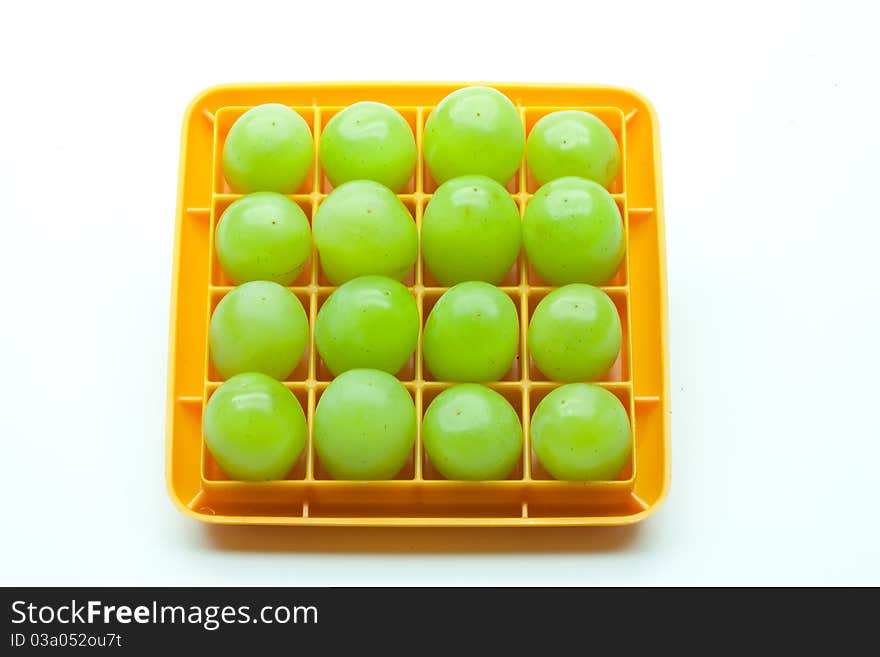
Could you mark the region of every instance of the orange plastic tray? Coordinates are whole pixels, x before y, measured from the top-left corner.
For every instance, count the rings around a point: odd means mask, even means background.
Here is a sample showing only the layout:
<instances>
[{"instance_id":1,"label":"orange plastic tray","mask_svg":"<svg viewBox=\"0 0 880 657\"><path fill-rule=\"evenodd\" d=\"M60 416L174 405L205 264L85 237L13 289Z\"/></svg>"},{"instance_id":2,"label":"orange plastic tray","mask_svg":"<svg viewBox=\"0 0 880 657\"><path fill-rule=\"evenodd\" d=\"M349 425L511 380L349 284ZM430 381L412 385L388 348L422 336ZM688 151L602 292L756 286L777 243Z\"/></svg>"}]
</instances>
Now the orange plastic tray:
<instances>
[{"instance_id":1,"label":"orange plastic tray","mask_svg":"<svg viewBox=\"0 0 880 657\"><path fill-rule=\"evenodd\" d=\"M225 524L424 526L537 526L620 525L639 521L656 509L666 495L670 479L668 352L663 214L657 118L648 100L630 90L603 86L488 83L506 94L518 107L526 133L543 115L563 108L586 109L601 118L616 135L622 150L622 171L610 189L622 212L628 253L617 276L605 288L620 312L625 335L620 357L602 385L620 398L630 415L634 444L631 461L615 481L565 482L551 479L536 460L529 438L529 419L537 403L558 384L547 380L535 369L526 346L528 320L537 303L550 291L521 256L501 287L516 303L522 324L518 359L503 380L488 385L503 394L519 412L525 433L522 460L513 475L504 481L464 482L444 480L431 466L417 434L412 458L393 481L334 481L323 472L310 437L302 458L285 480L259 483L229 480L212 459L202 437L202 415L206 400L220 384L208 358L207 329L211 311L232 286L216 262L213 232L224 209L239 196L230 192L220 169L220 155L227 130L246 109L275 101L293 107L312 126L316 153L312 172L293 198L310 218L332 187L322 173L317 155L322 128L336 111L359 100L375 100L395 107L411 124L420 153L416 172L401 198L420 227L422 212L436 186L421 157L423 127L430 110L447 94L470 83L281 83L224 85L205 90L192 101L185 114L182 135L172 289L167 416L167 485L172 500L184 514L205 521ZM285 384L301 402L311 426L316 402L332 377L315 352L313 332L306 355ZM291 288L307 308L312 328L319 308L333 289L322 273L313 246L311 262ZM399 375L413 396L419 418L434 396L451 384L432 380L423 366L420 342L415 356ZM444 289L431 279L420 258L407 282L417 301L423 321ZM537 186L524 163L507 187L523 211Z\"/></svg>"}]
</instances>

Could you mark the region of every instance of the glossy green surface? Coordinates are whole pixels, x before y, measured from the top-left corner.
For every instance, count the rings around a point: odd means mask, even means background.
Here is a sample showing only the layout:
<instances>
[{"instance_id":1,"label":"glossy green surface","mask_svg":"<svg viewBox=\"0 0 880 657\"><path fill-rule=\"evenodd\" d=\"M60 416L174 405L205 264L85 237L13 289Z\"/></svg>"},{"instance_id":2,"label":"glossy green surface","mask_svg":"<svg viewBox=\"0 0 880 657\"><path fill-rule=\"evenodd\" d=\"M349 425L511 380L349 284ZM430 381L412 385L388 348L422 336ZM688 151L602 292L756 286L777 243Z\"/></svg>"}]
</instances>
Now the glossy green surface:
<instances>
[{"instance_id":1,"label":"glossy green surface","mask_svg":"<svg viewBox=\"0 0 880 657\"><path fill-rule=\"evenodd\" d=\"M417 258L418 240L416 225L408 210L390 189L373 181L359 180L346 183L334 189L318 208L313 221L314 238L320 258L320 265L329 280L336 285L363 275L378 274L401 280L409 273Z\"/></svg>"},{"instance_id":2,"label":"glossy green surface","mask_svg":"<svg viewBox=\"0 0 880 657\"><path fill-rule=\"evenodd\" d=\"M482 382L499 380L510 368L516 356L519 333L519 319L515 305L508 295L488 283L472 281L461 283L449 289L439 298L429 314L424 330L423 343L425 365L436 380L463 382Z\"/></svg>"},{"instance_id":3,"label":"glossy green surface","mask_svg":"<svg viewBox=\"0 0 880 657\"><path fill-rule=\"evenodd\" d=\"M223 297L215 309L210 321L209 338L211 358L219 376L225 379L242 372L259 372L283 381L294 369L304 353L308 340L308 320L300 300L289 290L276 283L267 281L252 281L236 287Z\"/></svg>"},{"instance_id":4,"label":"glossy green surface","mask_svg":"<svg viewBox=\"0 0 880 657\"><path fill-rule=\"evenodd\" d=\"M310 128L303 118L295 111L282 105L273 103L254 107L237 119L229 131L224 144L222 155L222 166L224 175L231 188L237 192L272 191L280 193L294 193L304 181L312 165L314 144Z\"/></svg>"},{"instance_id":5,"label":"glossy green surface","mask_svg":"<svg viewBox=\"0 0 880 657\"><path fill-rule=\"evenodd\" d=\"M567 177L557 179L541 187L527 204L523 219L523 241L528 259L539 276L550 285L564 285L570 283L606 284L618 270L623 259L625 250L622 220L618 206L609 193L599 184L582 178Z\"/></svg>"},{"instance_id":6,"label":"glossy green surface","mask_svg":"<svg viewBox=\"0 0 880 657\"><path fill-rule=\"evenodd\" d=\"M401 469L411 455L416 433L416 417L413 399L402 383L390 374L377 370L348 370L333 380L323 392L315 409L313 436L318 457L323 468L335 479L372 480L393 478Z\"/></svg>"},{"instance_id":7,"label":"glossy green surface","mask_svg":"<svg viewBox=\"0 0 880 657\"><path fill-rule=\"evenodd\" d=\"M213 457L229 478L252 481L282 479L291 469L299 457L305 445L307 433L306 419L299 401L284 385L265 375L257 373L244 373L233 377L221 385L210 397L205 408L204 425L206 444Z\"/></svg>"},{"instance_id":8,"label":"glossy green surface","mask_svg":"<svg viewBox=\"0 0 880 657\"><path fill-rule=\"evenodd\" d=\"M417 303L409 290L396 280L381 276L365 276L348 281L334 291L318 311L315 327L316 346L322 359L333 374L337 375L347 370L362 368L383 370L391 374L399 373L416 349L420 321Z\"/></svg>"},{"instance_id":9,"label":"glossy green surface","mask_svg":"<svg viewBox=\"0 0 880 657\"><path fill-rule=\"evenodd\" d=\"M530 427L532 443L539 461L551 476L560 480L609 480L617 476L627 463L631 452L630 426L626 410L614 394L595 385L586 383L571 383L555 389L539 402L533 414Z\"/></svg>"},{"instance_id":10,"label":"glossy green surface","mask_svg":"<svg viewBox=\"0 0 880 657\"><path fill-rule=\"evenodd\" d=\"M461 480L483 480L504 479L512 472L522 454L522 427L517 413L508 401L497 392L477 384L460 384L442 392L430 403L424 415L422 431L423 443L432 464L446 479Z\"/></svg>"},{"instance_id":11,"label":"glossy green surface","mask_svg":"<svg viewBox=\"0 0 880 657\"><path fill-rule=\"evenodd\" d=\"M467 87L449 94L431 111L425 125L423 149L425 161L435 181L440 184L454 177L471 174L483 174L505 185L520 166L525 148L525 137L521 119L517 110L510 100L495 89L484 87Z\"/></svg>"},{"instance_id":12,"label":"glossy green surface","mask_svg":"<svg viewBox=\"0 0 880 657\"><path fill-rule=\"evenodd\" d=\"M332 117L321 134L320 147L320 157L324 171L331 183L336 186L349 181L363 179L376 181L400 193L413 175L417 155L416 144L411 127L399 113L387 105L375 102L364 101L350 105Z\"/></svg>"},{"instance_id":13,"label":"glossy green surface","mask_svg":"<svg viewBox=\"0 0 880 657\"><path fill-rule=\"evenodd\" d=\"M602 290L586 284L571 284L555 290L542 299L535 309L529 325L528 336L529 350L539 370L549 379L560 381L600 381L607 373L619 354L622 338L621 321L614 303Z\"/></svg>"},{"instance_id":14,"label":"glossy green surface","mask_svg":"<svg viewBox=\"0 0 880 657\"><path fill-rule=\"evenodd\" d=\"M224 272L235 285L256 280L268 280L284 285L290 285L302 271L310 253L311 231L305 214L298 204L284 196L273 192L254 192L232 203L222 215L216 231L216 247L219 262Z\"/></svg>"},{"instance_id":15,"label":"glossy green surface","mask_svg":"<svg viewBox=\"0 0 880 657\"><path fill-rule=\"evenodd\" d=\"M598 118L590 113L574 110L563 110L546 115L536 122L528 137L526 155L529 168L538 183L543 184L560 177L577 176L592 180L607 188L615 179L620 169L620 152L616 138L609 128Z\"/></svg>"},{"instance_id":16,"label":"glossy green surface","mask_svg":"<svg viewBox=\"0 0 880 657\"><path fill-rule=\"evenodd\" d=\"M521 248L521 221L518 207L506 189L497 182L485 176L472 175L455 178L444 183L435 191L426 207L422 220L422 251L425 265L436 280L446 286L465 281L475 280L498 284L511 269Z\"/></svg>"}]
</instances>

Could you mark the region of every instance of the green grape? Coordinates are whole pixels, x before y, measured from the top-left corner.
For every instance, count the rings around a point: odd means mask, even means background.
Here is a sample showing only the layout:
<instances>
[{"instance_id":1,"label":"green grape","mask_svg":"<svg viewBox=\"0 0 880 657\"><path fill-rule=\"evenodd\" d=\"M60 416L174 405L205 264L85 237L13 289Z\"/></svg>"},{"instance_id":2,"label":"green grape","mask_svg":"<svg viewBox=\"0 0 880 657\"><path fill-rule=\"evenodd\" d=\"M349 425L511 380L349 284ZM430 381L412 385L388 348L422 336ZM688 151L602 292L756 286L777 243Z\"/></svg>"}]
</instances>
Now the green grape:
<instances>
[{"instance_id":1,"label":"green grape","mask_svg":"<svg viewBox=\"0 0 880 657\"><path fill-rule=\"evenodd\" d=\"M360 276L372 274L382 275L401 280L409 273L417 258L418 246L417 230L412 216L397 196L387 187L373 181L359 180L346 183L334 189L318 208L313 221L314 237L322 269L334 286Z\"/></svg>"},{"instance_id":2,"label":"green grape","mask_svg":"<svg viewBox=\"0 0 880 657\"><path fill-rule=\"evenodd\" d=\"M413 399L402 383L390 374L379 370L358 369L347 371L333 380L320 397L315 410L313 434L318 459L333 479L364 480L390 479L398 473L411 455L416 433L416 419Z\"/></svg>"},{"instance_id":3,"label":"green grape","mask_svg":"<svg viewBox=\"0 0 880 657\"><path fill-rule=\"evenodd\" d=\"M204 416L204 430L207 447L215 460L231 479L258 481L284 478L299 458L306 442L307 428L304 412L298 400L285 386L264 374L250 372L236 375L224 383L212 394L207 403Z\"/></svg>"},{"instance_id":4,"label":"green grape","mask_svg":"<svg viewBox=\"0 0 880 657\"><path fill-rule=\"evenodd\" d=\"M518 313L512 300L502 291L488 283L473 281L458 284L447 291L439 298L429 314L424 331L423 343L425 364L436 380L463 382L482 382L499 380L510 368L516 356L519 333Z\"/></svg>"},{"instance_id":5,"label":"green grape","mask_svg":"<svg viewBox=\"0 0 880 657\"><path fill-rule=\"evenodd\" d=\"M280 380L285 379L294 369L305 351L309 331L308 320L300 300L290 291L276 283L267 281L252 281L235 288L220 301L214 311L210 321L209 336L211 358L218 373L224 379L243 372L259 372Z\"/></svg>"},{"instance_id":6,"label":"green grape","mask_svg":"<svg viewBox=\"0 0 880 657\"><path fill-rule=\"evenodd\" d=\"M298 189L308 174L313 162L313 140L310 128L300 115L288 107L273 103L254 107L238 118L228 132L222 152L222 166L224 175L231 188L237 192L272 191L280 193L293 193Z\"/></svg>"},{"instance_id":7,"label":"green grape","mask_svg":"<svg viewBox=\"0 0 880 657\"><path fill-rule=\"evenodd\" d=\"M412 176L417 158L416 144L411 127L399 113L387 105L375 102L362 101L349 106L332 117L321 134L320 147L320 158L325 173L332 184L337 186L349 181L363 179L376 181L396 192L401 192Z\"/></svg>"},{"instance_id":8,"label":"green grape","mask_svg":"<svg viewBox=\"0 0 880 657\"><path fill-rule=\"evenodd\" d=\"M534 126L528 137L526 155L529 168L540 185L558 178L570 176L577 176L593 180L606 188L615 180L620 168L620 152L616 138L609 128L593 114L575 110L565 110L551 113L541 118Z\"/></svg>"},{"instance_id":9,"label":"green grape","mask_svg":"<svg viewBox=\"0 0 880 657\"><path fill-rule=\"evenodd\" d=\"M520 458L522 449L522 427L516 412L509 402L499 393L478 384L460 384L442 392L429 404L423 419L423 438L425 449L436 469L447 479L462 480L483 480L504 479L510 474Z\"/></svg>"},{"instance_id":10,"label":"green grape","mask_svg":"<svg viewBox=\"0 0 880 657\"><path fill-rule=\"evenodd\" d=\"M564 285L570 283L604 284L617 272L623 259L625 250L622 220L617 204L608 192L597 183L582 178L567 177L557 179L541 187L527 205L523 219L523 242L528 259L539 276L550 285Z\"/></svg>"},{"instance_id":11,"label":"green grape","mask_svg":"<svg viewBox=\"0 0 880 657\"><path fill-rule=\"evenodd\" d=\"M223 271L236 284L257 280L267 280L288 286L299 276L309 256L311 241L311 231L305 214L299 205L282 195L272 192L255 192L235 201L225 210L217 227L216 242L217 255Z\"/></svg>"},{"instance_id":12,"label":"green grape","mask_svg":"<svg viewBox=\"0 0 880 657\"><path fill-rule=\"evenodd\" d=\"M324 362L335 376L352 369L376 369L395 374L401 370L415 351L420 323L419 312L415 299L407 288L397 281L383 276L363 276L344 283L331 294L318 313L315 325L316 347Z\"/></svg>"},{"instance_id":13,"label":"green grape","mask_svg":"<svg viewBox=\"0 0 880 657\"><path fill-rule=\"evenodd\" d=\"M509 193L497 182L485 176L474 175L455 178L444 183L436 190L425 210L422 222L422 250L425 263L432 275L444 286L470 280L478 280L499 284L513 265L520 250L521 238L521 222L518 208Z\"/></svg>"},{"instance_id":14,"label":"green grape","mask_svg":"<svg viewBox=\"0 0 880 657\"><path fill-rule=\"evenodd\" d=\"M525 146L524 132L519 113L509 99L497 90L485 87L467 87L449 94L431 111L425 124L424 141L424 159L434 179L438 184L455 177L471 174L485 175L503 184L507 183L521 164Z\"/></svg>"},{"instance_id":15,"label":"green grape","mask_svg":"<svg viewBox=\"0 0 880 657\"><path fill-rule=\"evenodd\" d=\"M619 354L622 337L621 322L615 305L607 295L597 288L584 284L571 284L555 290L542 299L535 309L528 330L528 346L539 370L549 378L558 381L584 381L599 380L607 373Z\"/></svg>"},{"instance_id":16,"label":"green grape","mask_svg":"<svg viewBox=\"0 0 880 657\"><path fill-rule=\"evenodd\" d=\"M531 420L531 436L533 446L540 463L555 479L585 481L612 479L624 468L631 454L631 441L628 415L620 400L612 393L593 384L583 383L571 383L555 389L539 402Z\"/></svg>"}]
</instances>

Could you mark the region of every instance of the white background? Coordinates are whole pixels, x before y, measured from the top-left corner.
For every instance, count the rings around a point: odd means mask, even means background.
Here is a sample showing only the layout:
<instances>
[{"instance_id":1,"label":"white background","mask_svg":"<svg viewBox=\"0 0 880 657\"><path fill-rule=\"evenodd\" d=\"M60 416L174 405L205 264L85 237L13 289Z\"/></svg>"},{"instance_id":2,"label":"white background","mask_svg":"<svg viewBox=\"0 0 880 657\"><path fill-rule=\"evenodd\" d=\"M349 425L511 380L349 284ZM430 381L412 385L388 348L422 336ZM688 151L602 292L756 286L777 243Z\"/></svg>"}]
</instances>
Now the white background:
<instances>
[{"instance_id":1,"label":"white background","mask_svg":"<svg viewBox=\"0 0 880 657\"><path fill-rule=\"evenodd\" d=\"M880 584L880 321L880 164L879 11L866 3L717 3L455 2L240 2L174 3L3 3L0 13L0 281L0 584L823 584ZM591 82L634 86L654 102L660 118L667 224L673 418L673 482L670 496L659 512L638 527L607 530L356 530L210 528L186 519L168 501L163 480L165 389L170 275L180 127L185 105L200 89L220 82L354 79L546 81Z\"/></svg>"}]
</instances>

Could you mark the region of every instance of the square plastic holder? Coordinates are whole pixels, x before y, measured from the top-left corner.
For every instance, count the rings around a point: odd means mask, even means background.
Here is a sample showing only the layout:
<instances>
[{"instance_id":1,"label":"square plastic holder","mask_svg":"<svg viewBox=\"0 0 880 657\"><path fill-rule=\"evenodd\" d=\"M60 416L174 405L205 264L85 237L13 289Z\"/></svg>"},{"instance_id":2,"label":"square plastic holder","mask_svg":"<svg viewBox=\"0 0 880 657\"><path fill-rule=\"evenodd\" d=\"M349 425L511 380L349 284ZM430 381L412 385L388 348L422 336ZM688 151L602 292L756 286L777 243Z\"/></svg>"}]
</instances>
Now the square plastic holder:
<instances>
[{"instance_id":1,"label":"square plastic holder","mask_svg":"<svg viewBox=\"0 0 880 657\"><path fill-rule=\"evenodd\" d=\"M224 85L207 89L192 101L185 114L182 133L172 287L167 413L166 476L170 498L183 513L202 521L226 524L373 526L573 526L630 524L647 517L667 495L670 477L670 429L665 251L658 126L654 110L646 99L632 90L607 86L470 83L281 83ZM507 95L518 109L526 135L542 116L563 109L581 109L595 114L611 129L621 148L621 171L609 188L622 213L627 250L621 269L603 289L616 304L624 328L621 355L600 385L619 397L631 420L633 447L631 460L614 480L591 482L554 481L540 465L530 444L530 417L539 401L558 385L536 369L526 342L528 322L538 302L553 289L538 277L522 253L501 286L518 308L521 334L517 359L503 378L487 385L502 394L515 408L523 424L523 452L514 472L505 480L477 482L446 481L432 465L422 446L420 420L432 399L453 384L434 380L424 366L420 336L416 354L398 375L413 398L420 425L411 457L396 478L386 481L339 481L328 478L316 455L310 432L316 404L332 377L315 350L313 327L318 310L334 289L323 274L314 247L303 273L289 288L300 299L309 316L310 334L306 355L284 383L302 404L310 428L305 452L284 480L265 482L231 481L211 458L202 435L202 417L206 402L221 383L209 359L207 331L212 310L233 287L218 265L213 236L222 212L237 198L223 177L219 159L225 138L234 121L250 108L270 101L294 108L311 127L315 143L314 166L301 187L289 197L301 206L309 219L332 190L317 156L322 129L336 112L363 99L392 105L412 126L419 154L415 173L400 196L420 229L422 214L436 186L421 156L425 120L439 101L454 90L472 84L487 84ZM405 281L417 301L422 322L445 289L432 279L420 258ZM537 186L525 160L507 187L523 213Z\"/></svg>"}]
</instances>

